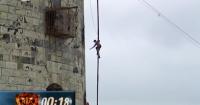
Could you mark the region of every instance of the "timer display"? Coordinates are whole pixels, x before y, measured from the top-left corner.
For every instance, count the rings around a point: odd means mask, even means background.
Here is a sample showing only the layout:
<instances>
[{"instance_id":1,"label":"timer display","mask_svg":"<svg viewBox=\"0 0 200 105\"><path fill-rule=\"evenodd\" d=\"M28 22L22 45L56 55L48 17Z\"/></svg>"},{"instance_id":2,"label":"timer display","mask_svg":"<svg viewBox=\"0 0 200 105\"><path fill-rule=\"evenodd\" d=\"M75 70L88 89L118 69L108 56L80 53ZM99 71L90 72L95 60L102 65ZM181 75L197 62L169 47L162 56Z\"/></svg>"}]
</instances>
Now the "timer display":
<instances>
[{"instance_id":1,"label":"timer display","mask_svg":"<svg viewBox=\"0 0 200 105\"><path fill-rule=\"evenodd\" d=\"M41 105L72 105L72 99L67 97L61 97L58 99L53 98L55 97L43 97L41 101Z\"/></svg>"}]
</instances>

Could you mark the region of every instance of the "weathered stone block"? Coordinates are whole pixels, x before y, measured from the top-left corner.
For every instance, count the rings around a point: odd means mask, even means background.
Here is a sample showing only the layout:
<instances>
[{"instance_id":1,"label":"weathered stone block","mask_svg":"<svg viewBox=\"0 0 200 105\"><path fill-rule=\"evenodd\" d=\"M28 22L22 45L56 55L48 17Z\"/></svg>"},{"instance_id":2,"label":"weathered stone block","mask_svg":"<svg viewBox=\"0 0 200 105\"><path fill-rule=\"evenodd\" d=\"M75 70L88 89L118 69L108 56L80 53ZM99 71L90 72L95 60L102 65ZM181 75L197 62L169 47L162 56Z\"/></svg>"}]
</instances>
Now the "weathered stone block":
<instances>
[{"instance_id":1,"label":"weathered stone block","mask_svg":"<svg viewBox=\"0 0 200 105\"><path fill-rule=\"evenodd\" d=\"M17 68L18 70L22 70L23 68L23 63L17 62Z\"/></svg>"},{"instance_id":2,"label":"weathered stone block","mask_svg":"<svg viewBox=\"0 0 200 105\"><path fill-rule=\"evenodd\" d=\"M29 58L34 57L32 55L32 51L26 50L22 50L22 56L25 57L31 57Z\"/></svg>"},{"instance_id":3,"label":"weathered stone block","mask_svg":"<svg viewBox=\"0 0 200 105\"><path fill-rule=\"evenodd\" d=\"M0 30L1 38L1 40L4 34L8 34L7 30L8 30L6 26L3 25L8 24L6 22L4 23L0 23L2 26L0 26Z\"/></svg>"},{"instance_id":4,"label":"weathered stone block","mask_svg":"<svg viewBox=\"0 0 200 105\"><path fill-rule=\"evenodd\" d=\"M7 4L7 0L0 0L0 4L3 5Z\"/></svg>"},{"instance_id":5,"label":"weathered stone block","mask_svg":"<svg viewBox=\"0 0 200 105\"><path fill-rule=\"evenodd\" d=\"M4 61L0 61L0 68L5 68L6 65Z\"/></svg>"},{"instance_id":6,"label":"weathered stone block","mask_svg":"<svg viewBox=\"0 0 200 105\"><path fill-rule=\"evenodd\" d=\"M33 65L31 64L23 64L23 70L29 72L33 71Z\"/></svg>"},{"instance_id":7,"label":"weathered stone block","mask_svg":"<svg viewBox=\"0 0 200 105\"><path fill-rule=\"evenodd\" d=\"M70 81L71 79L72 77L73 79L73 73L69 71L62 71L61 75L60 73L61 79L61 80L66 81Z\"/></svg>"},{"instance_id":8,"label":"weathered stone block","mask_svg":"<svg viewBox=\"0 0 200 105\"><path fill-rule=\"evenodd\" d=\"M14 77L9 77L9 82L10 84L21 85L25 85L26 81L25 83L25 78L20 77L16 77L12 76Z\"/></svg>"},{"instance_id":9,"label":"weathered stone block","mask_svg":"<svg viewBox=\"0 0 200 105\"><path fill-rule=\"evenodd\" d=\"M4 12L0 12L0 18L3 19L7 19L8 13Z\"/></svg>"},{"instance_id":10,"label":"weathered stone block","mask_svg":"<svg viewBox=\"0 0 200 105\"><path fill-rule=\"evenodd\" d=\"M8 69L12 69L17 70L17 63L15 62L6 62L6 68Z\"/></svg>"},{"instance_id":11,"label":"weathered stone block","mask_svg":"<svg viewBox=\"0 0 200 105\"><path fill-rule=\"evenodd\" d=\"M10 61L10 55L8 55L4 54L3 57L3 61L7 62Z\"/></svg>"},{"instance_id":12,"label":"weathered stone block","mask_svg":"<svg viewBox=\"0 0 200 105\"><path fill-rule=\"evenodd\" d=\"M51 72L52 73L61 73L61 70L59 69L61 66L61 64L59 63L54 62L50 61L47 61L47 71Z\"/></svg>"},{"instance_id":13,"label":"weathered stone block","mask_svg":"<svg viewBox=\"0 0 200 105\"><path fill-rule=\"evenodd\" d=\"M52 54L51 57L50 61L51 60L52 61L61 63L62 61L62 57L55 55L57 54Z\"/></svg>"},{"instance_id":14,"label":"weathered stone block","mask_svg":"<svg viewBox=\"0 0 200 105\"><path fill-rule=\"evenodd\" d=\"M59 77L57 76L60 76L56 73L52 73L54 74L51 74L52 82L54 82L54 83L59 81Z\"/></svg>"},{"instance_id":15,"label":"weathered stone block","mask_svg":"<svg viewBox=\"0 0 200 105\"><path fill-rule=\"evenodd\" d=\"M21 50L17 49L15 49L10 53L14 56L19 56L23 54L22 53ZM14 58L13 56L13 61L17 61L16 62L18 61L14 60Z\"/></svg>"},{"instance_id":16,"label":"weathered stone block","mask_svg":"<svg viewBox=\"0 0 200 105\"><path fill-rule=\"evenodd\" d=\"M73 70L73 66L71 66L67 64L62 64L60 68L60 70L68 71L70 71L72 74ZM62 71L62 72L63 72L64 71Z\"/></svg>"},{"instance_id":17,"label":"weathered stone block","mask_svg":"<svg viewBox=\"0 0 200 105\"><path fill-rule=\"evenodd\" d=\"M45 88L37 86L23 86L23 88L21 89L26 90L45 90Z\"/></svg>"},{"instance_id":18,"label":"weathered stone block","mask_svg":"<svg viewBox=\"0 0 200 105\"><path fill-rule=\"evenodd\" d=\"M44 81L46 82L42 81L38 81L38 79L34 78L26 78L26 84L25 85L31 86L44 87L48 85L48 82Z\"/></svg>"},{"instance_id":19,"label":"weathered stone block","mask_svg":"<svg viewBox=\"0 0 200 105\"><path fill-rule=\"evenodd\" d=\"M16 8L14 7L9 6L8 12L12 14L16 14Z\"/></svg>"},{"instance_id":20,"label":"weathered stone block","mask_svg":"<svg viewBox=\"0 0 200 105\"><path fill-rule=\"evenodd\" d=\"M34 23L31 24L38 26L38 28L41 20L34 18L32 18L32 22Z\"/></svg>"},{"instance_id":21,"label":"weathered stone block","mask_svg":"<svg viewBox=\"0 0 200 105\"><path fill-rule=\"evenodd\" d=\"M1 75L0 78L0 83L2 84L6 84L10 81L7 80L9 80L7 76L5 76Z\"/></svg>"},{"instance_id":22,"label":"weathered stone block","mask_svg":"<svg viewBox=\"0 0 200 105\"><path fill-rule=\"evenodd\" d=\"M5 46L8 47L11 51L12 53L14 49L17 48L17 43L10 43ZM8 52L7 53L8 55Z\"/></svg>"},{"instance_id":23,"label":"weathered stone block","mask_svg":"<svg viewBox=\"0 0 200 105\"><path fill-rule=\"evenodd\" d=\"M17 76L22 77L28 76L26 74L26 73L20 70L7 69L3 68L2 69L2 76L14 76L19 77Z\"/></svg>"},{"instance_id":24,"label":"weathered stone block","mask_svg":"<svg viewBox=\"0 0 200 105\"><path fill-rule=\"evenodd\" d=\"M30 64L35 64L35 58L29 57L20 57L21 63Z\"/></svg>"},{"instance_id":25,"label":"weathered stone block","mask_svg":"<svg viewBox=\"0 0 200 105\"><path fill-rule=\"evenodd\" d=\"M3 54L0 54L0 61L3 61Z\"/></svg>"},{"instance_id":26,"label":"weathered stone block","mask_svg":"<svg viewBox=\"0 0 200 105\"><path fill-rule=\"evenodd\" d=\"M8 12L8 6L6 5L0 5L0 13L3 12Z\"/></svg>"},{"instance_id":27,"label":"weathered stone block","mask_svg":"<svg viewBox=\"0 0 200 105\"><path fill-rule=\"evenodd\" d=\"M14 6L16 6L18 1L16 0L7 0L7 4Z\"/></svg>"},{"instance_id":28,"label":"weathered stone block","mask_svg":"<svg viewBox=\"0 0 200 105\"><path fill-rule=\"evenodd\" d=\"M6 19L8 19L14 21L15 21L18 16L19 15L8 13Z\"/></svg>"},{"instance_id":29,"label":"weathered stone block","mask_svg":"<svg viewBox=\"0 0 200 105\"><path fill-rule=\"evenodd\" d=\"M28 77L33 78L38 77L36 78L42 79L39 77L42 77L38 74L40 73L35 72L32 70L33 71L29 71L27 72L28 76ZM41 81L42 83L42 80Z\"/></svg>"},{"instance_id":30,"label":"weathered stone block","mask_svg":"<svg viewBox=\"0 0 200 105\"><path fill-rule=\"evenodd\" d=\"M20 15L24 16L26 12L26 10L22 9L17 9L16 12L16 14L20 16Z\"/></svg>"},{"instance_id":31,"label":"weathered stone block","mask_svg":"<svg viewBox=\"0 0 200 105\"><path fill-rule=\"evenodd\" d=\"M40 74L45 73L46 75L46 70L45 66L33 65L32 64L33 71L40 73Z\"/></svg>"}]
</instances>

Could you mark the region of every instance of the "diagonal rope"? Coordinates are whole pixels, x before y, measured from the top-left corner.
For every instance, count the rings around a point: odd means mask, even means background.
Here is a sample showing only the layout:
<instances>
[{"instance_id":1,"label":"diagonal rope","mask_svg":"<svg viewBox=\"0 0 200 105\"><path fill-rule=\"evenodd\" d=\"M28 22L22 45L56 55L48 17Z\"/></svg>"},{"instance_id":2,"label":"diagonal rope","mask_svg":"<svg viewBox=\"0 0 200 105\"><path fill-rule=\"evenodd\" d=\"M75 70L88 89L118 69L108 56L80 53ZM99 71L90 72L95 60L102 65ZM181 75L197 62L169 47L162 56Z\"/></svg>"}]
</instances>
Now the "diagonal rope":
<instances>
[{"instance_id":1,"label":"diagonal rope","mask_svg":"<svg viewBox=\"0 0 200 105\"><path fill-rule=\"evenodd\" d=\"M137 0L142 2L143 2L143 3L151 9L153 9L151 10L158 14L158 16L160 16L162 18L171 25L173 26L181 32L182 32L185 37L186 35L186 38L188 38L195 43L192 44L196 43L198 45L194 45L199 48L200 48L200 42L197 40L191 35L189 35L191 34L187 32L177 24L170 19L156 8L148 2L145 0Z\"/></svg>"}]
</instances>

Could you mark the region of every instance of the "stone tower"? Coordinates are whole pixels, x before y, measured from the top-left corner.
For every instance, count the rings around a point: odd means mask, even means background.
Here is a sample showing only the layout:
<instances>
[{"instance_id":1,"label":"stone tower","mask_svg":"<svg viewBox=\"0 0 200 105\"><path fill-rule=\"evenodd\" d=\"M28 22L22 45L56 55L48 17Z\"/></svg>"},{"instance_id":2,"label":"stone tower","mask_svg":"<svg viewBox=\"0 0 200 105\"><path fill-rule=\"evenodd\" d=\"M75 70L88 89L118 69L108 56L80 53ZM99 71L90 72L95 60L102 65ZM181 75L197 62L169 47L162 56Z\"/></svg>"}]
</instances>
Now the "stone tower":
<instances>
[{"instance_id":1,"label":"stone tower","mask_svg":"<svg viewBox=\"0 0 200 105\"><path fill-rule=\"evenodd\" d=\"M61 85L64 90L71 90L76 92L76 105L84 105L85 99L85 67L84 24L84 13L83 0L0 0L0 90L45 90L48 85L52 83L57 83Z\"/></svg>"}]
</instances>

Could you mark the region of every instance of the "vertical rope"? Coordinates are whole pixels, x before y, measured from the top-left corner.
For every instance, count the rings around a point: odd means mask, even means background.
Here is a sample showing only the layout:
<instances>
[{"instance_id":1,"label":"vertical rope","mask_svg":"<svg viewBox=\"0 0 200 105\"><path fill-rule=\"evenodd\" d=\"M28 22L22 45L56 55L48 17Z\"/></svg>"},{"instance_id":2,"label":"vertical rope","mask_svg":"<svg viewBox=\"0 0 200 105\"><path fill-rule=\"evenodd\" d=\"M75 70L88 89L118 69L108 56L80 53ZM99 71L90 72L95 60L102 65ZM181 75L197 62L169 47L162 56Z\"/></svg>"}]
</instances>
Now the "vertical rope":
<instances>
[{"instance_id":1,"label":"vertical rope","mask_svg":"<svg viewBox=\"0 0 200 105\"><path fill-rule=\"evenodd\" d=\"M99 101L99 58L97 56L97 105L98 105Z\"/></svg>"},{"instance_id":2,"label":"vertical rope","mask_svg":"<svg viewBox=\"0 0 200 105\"><path fill-rule=\"evenodd\" d=\"M99 38L100 34L99 36L100 31L99 26L100 21L98 20L100 20L99 17L99 0L97 0L97 38L99 42L100 36Z\"/></svg>"},{"instance_id":3,"label":"vertical rope","mask_svg":"<svg viewBox=\"0 0 200 105\"><path fill-rule=\"evenodd\" d=\"M97 105L99 104L99 58L97 55ZM100 37L99 38L100 34L99 36L100 32L99 23L100 23L99 18L99 0L97 0L97 41L99 41Z\"/></svg>"}]
</instances>

